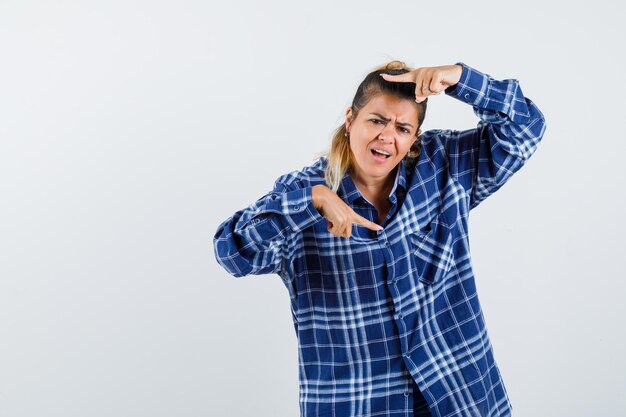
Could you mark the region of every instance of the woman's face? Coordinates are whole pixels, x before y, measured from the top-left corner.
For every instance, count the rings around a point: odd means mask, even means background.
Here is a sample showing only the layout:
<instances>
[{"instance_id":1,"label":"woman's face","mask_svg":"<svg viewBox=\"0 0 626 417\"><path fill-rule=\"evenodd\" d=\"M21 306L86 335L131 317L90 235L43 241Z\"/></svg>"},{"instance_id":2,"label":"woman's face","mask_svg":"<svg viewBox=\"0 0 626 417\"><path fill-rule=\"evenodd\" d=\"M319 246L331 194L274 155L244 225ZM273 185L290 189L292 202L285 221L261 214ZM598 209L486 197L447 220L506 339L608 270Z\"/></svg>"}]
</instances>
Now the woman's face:
<instances>
[{"instance_id":1,"label":"woman's face","mask_svg":"<svg viewBox=\"0 0 626 417\"><path fill-rule=\"evenodd\" d=\"M387 94L383 94L373 97L361 110L355 119L351 107L346 110L346 128L349 133L350 147L357 165L355 168L357 177L363 182L377 182L387 179L399 162L405 157L419 133L417 124L418 120L418 111L416 102Z\"/></svg>"}]
</instances>

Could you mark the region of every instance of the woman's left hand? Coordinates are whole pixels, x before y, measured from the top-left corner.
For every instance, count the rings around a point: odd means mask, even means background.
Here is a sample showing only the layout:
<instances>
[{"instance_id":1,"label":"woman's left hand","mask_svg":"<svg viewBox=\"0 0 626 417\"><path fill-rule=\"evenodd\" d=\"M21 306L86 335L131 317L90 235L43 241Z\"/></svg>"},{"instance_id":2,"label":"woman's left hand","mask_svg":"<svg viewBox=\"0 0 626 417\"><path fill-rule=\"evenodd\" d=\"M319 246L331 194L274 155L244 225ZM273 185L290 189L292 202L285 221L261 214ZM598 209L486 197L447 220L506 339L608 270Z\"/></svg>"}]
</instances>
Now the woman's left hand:
<instances>
[{"instance_id":1,"label":"woman's left hand","mask_svg":"<svg viewBox=\"0 0 626 417\"><path fill-rule=\"evenodd\" d=\"M395 75L385 74L380 74L385 80L395 82L412 82L416 84L416 102L421 103L427 96L439 94L447 88L459 83L463 68L460 64L451 65L431 67L425 67L417 68L407 73Z\"/></svg>"}]
</instances>

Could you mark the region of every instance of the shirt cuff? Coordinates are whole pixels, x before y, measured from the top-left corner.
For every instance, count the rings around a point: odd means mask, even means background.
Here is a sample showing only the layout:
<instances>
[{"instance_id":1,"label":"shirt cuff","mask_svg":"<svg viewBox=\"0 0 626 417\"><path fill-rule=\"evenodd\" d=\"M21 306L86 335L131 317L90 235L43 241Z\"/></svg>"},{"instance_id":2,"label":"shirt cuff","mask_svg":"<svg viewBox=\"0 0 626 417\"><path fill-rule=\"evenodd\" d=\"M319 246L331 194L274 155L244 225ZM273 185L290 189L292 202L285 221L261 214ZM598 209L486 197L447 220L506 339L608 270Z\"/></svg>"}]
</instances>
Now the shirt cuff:
<instances>
[{"instance_id":1,"label":"shirt cuff","mask_svg":"<svg viewBox=\"0 0 626 417\"><path fill-rule=\"evenodd\" d=\"M455 65L462 65L462 72L458 83L449 87L444 90L445 94L467 103L474 105L477 104L476 99L478 95L470 90L472 87L475 91L478 82L482 84L481 80L470 80L470 76L471 74L469 66L461 62L456 62ZM480 74L475 71L474 72L480 79ZM478 85L478 91L480 91L480 85Z\"/></svg>"},{"instance_id":2,"label":"shirt cuff","mask_svg":"<svg viewBox=\"0 0 626 417\"><path fill-rule=\"evenodd\" d=\"M490 110L499 118L507 116L515 122L520 123L528 120L530 116L529 110L519 87L519 83L517 79L497 80L487 74L483 73L462 62L456 62L456 65L460 65L463 67L461 76L458 83L444 90L446 94L459 100L465 102L474 106L481 110Z\"/></svg>"}]
</instances>

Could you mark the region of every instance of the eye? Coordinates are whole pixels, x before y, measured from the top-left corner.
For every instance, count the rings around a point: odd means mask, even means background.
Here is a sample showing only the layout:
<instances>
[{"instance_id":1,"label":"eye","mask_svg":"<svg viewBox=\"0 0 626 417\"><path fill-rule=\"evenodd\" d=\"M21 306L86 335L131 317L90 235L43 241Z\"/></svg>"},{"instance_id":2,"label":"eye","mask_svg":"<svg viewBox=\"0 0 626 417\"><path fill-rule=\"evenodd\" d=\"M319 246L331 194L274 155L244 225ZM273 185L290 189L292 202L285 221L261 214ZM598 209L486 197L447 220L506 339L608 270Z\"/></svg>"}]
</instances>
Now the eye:
<instances>
[{"instance_id":1,"label":"eye","mask_svg":"<svg viewBox=\"0 0 626 417\"><path fill-rule=\"evenodd\" d=\"M378 124L383 122L379 119L377 119L373 118L374 119L369 119L369 121L373 122L371 123ZM403 133L407 134L410 133L410 130L406 128L400 127L400 129Z\"/></svg>"}]
</instances>

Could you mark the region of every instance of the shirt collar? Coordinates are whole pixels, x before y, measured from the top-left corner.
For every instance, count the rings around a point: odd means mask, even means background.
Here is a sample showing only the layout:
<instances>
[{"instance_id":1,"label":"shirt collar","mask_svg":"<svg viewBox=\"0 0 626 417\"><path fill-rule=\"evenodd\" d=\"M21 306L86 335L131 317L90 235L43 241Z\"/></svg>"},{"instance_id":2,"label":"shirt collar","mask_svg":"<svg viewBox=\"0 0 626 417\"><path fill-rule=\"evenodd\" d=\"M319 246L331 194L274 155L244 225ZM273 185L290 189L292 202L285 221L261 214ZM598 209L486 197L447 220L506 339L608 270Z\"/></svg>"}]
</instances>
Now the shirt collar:
<instances>
[{"instance_id":1,"label":"shirt collar","mask_svg":"<svg viewBox=\"0 0 626 417\"><path fill-rule=\"evenodd\" d=\"M390 193L389 198L393 205L398 201L397 194L399 192L406 193L406 169L404 161L403 159L398 165L396 171L396 175L392 189ZM349 173L345 173L345 174L341 181L341 188L343 191L343 197L347 202L351 204L359 198L366 200L356 186Z\"/></svg>"}]
</instances>

